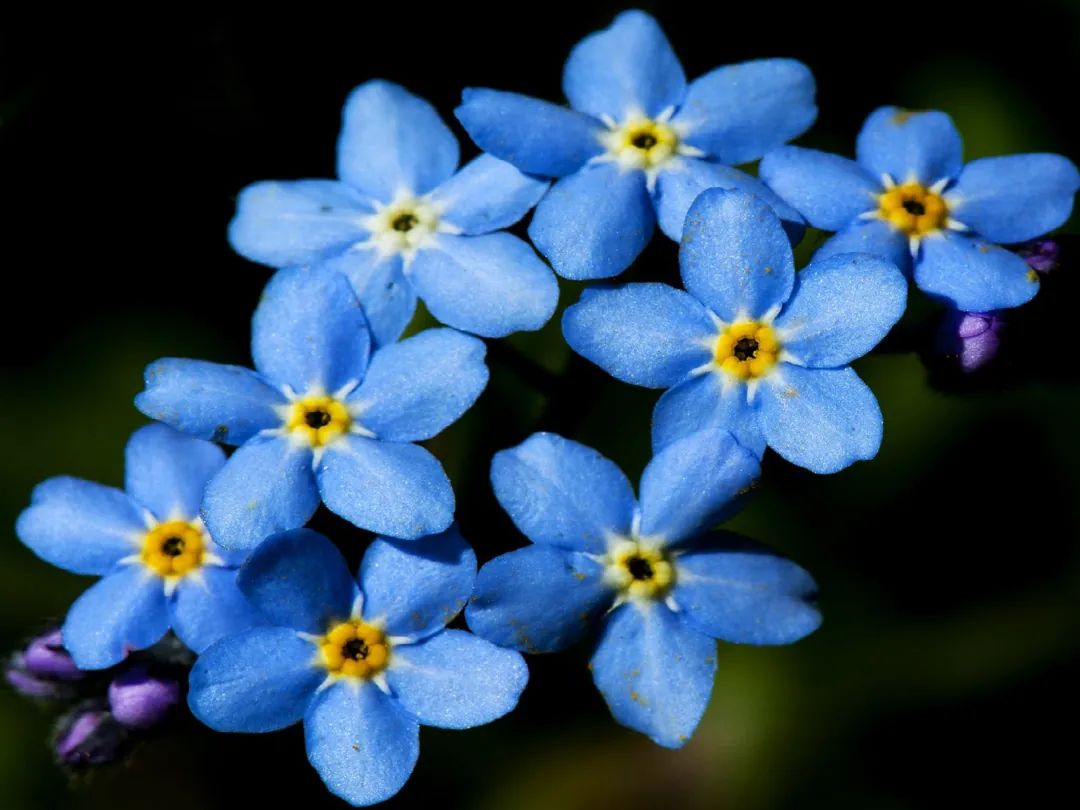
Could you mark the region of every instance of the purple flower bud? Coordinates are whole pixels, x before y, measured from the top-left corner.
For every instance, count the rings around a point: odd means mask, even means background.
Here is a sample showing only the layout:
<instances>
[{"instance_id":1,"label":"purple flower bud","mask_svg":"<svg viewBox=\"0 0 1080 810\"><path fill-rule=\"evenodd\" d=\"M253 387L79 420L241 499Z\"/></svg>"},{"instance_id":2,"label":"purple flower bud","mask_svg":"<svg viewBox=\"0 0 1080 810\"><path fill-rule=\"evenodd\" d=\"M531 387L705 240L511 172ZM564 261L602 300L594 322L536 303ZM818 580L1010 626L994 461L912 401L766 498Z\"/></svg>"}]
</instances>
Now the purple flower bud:
<instances>
[{"instance_id":1,"label":"purple flower bud","mask_svg":"<svg viewBox=\"0 0 1080 810\"><path fill-rule=\"evenodd\" d=\"M1049 273L1057 268L1060 256L1060 245L1054 239L1037 239L1021 247L1018 252L1032 269L1039 273Z\"/></svg>"},{"instance_id":2,"label":"purple flower bud","mask_svg":"<svg viewBox=\"0 0 1080 810\"><path fill-rule=\"evenodd\" d=\"M25 671L22 665L22 655L18 655L13 659L11 664L5 670L4 677L8 684L19 693L26 697L37 698L55 698L60 696L65 689L52 681L41 679Z\"/></svg>"},{"instance_id":3,"label":"purple flower bud","mask_svg":"<svg viewBox=\"0 0 1080 810\"><path fill-rule=\"evenodd\" d=\"M997 353L1000 343L999 333L1004 325L1003 317L997 312L981 313L970 313L952 310L944 319L939 334L939 347L944 354L957 356L961 368L966 372L973 372L990 362Z\"/></svg>"},{"instance_id":4,"label":"purple flower bud","mask_svg":"<svg viewBox=\"0 0 1080 810\"><path fill-rule=\"evenodd\" d=\"M83 673L77 668L72 659L63 646L59 628L36 638L29 644L21 657L21 665L27 673L37 676L62 680L75 680L83 677Z\"/></svg>"},{"instance_id":5,"label":"purple flower bud","mask_svg":"<svg viewBox=\"0 0 1080 810\"><path fill-rule=\"evenodd\" d=\"M69 715L61 720L55 742L55 752L61 763L73 767L82 767L102 764L115 760L127 736L127 732L113 720L107 711L100 709L90 709Z\"/></svg>"},{"instance_id":6,"label":"purple flower bud","mask_svg":"<svg viewBox=\"0 0 1080 810\"><path fill-rule=\"evenodd\" d=\"M108 698L113 717L124 726L134 729L149 728L162 722L180 698L180 686L175 680L151 676L143 667L135 667L115 678L108 687Z\"/></svg>"}]
</instances>

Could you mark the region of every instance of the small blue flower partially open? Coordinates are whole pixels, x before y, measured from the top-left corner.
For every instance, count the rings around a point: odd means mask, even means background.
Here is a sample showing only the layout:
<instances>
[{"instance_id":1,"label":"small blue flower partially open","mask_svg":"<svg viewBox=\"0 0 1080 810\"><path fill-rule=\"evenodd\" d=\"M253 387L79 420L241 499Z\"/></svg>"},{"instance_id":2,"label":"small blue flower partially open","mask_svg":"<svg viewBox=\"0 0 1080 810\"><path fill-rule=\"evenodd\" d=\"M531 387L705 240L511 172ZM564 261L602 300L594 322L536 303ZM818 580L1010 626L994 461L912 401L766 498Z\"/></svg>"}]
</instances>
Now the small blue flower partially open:
<instances>
[{"instance_id":1,"label":"small blue flower partially open","mask_svg":"<svg viewBox=\"0 0 1080 810\"><path fill-rule=\"evenodd\" d=\"M537 433L517 447L495 454L490 477L500 504L533 545L497 557L482 568L466 616L472 631L498 644L531 653L560 651L603 624L590 667L594 681L618 722L646 734L660 745L677 749L691 737L707 705L716 668L716 639L746 644L787 644L816 630L821 618L812 602L817 588L805 570L731 534L709 531L731 511L759 474L758 461L725 431L708 431L672 444L653 458L642 475L639 502L624 474L595 450L553 434Z\"/></svg>"},{"instance_id":2,"label":"small blue flower partially open","mask_svg":"<svg viewBox=\"0 0 1080 810\"><path fill-rule=\"evenodd\" d=\"M685 216L693 200L705 189L717 187L750 191L770 205L797 240L803 230L802 216L761 182L731 166L749 162L803 133L816 120L815 83L807 66L790 59L764 59L718 68L690 82L657 21L641 10L621 13L609 28L589 35L575 46L566 63L562 83L570 108L512 93L486 89L466 89L456 115L475 142L487 152L530 174L559 179L537 207L528 234L560 275L574 280L614 277L628 267L651 239L656 223L669 238L680 240Z\"/></svg>"},{"instance_id":3,"label":"small blue flower partially open","mask_svg":"<svg viewBox=\"0 0 1080 810\"><path fill-rule=\"evenodd\" d=\"M1080 182L1080 173L1070 159L1054 154L1026 154L979 159L963 164L961 138L949 116L939 111L915 112L885 106L870 114L857 138L856 160L798 147L783 147L765 156L760 167L761 178L817 228L838 232L817 251L815 261L841 253L862 252L883 256L906 272L912 270L917 287L960 310L981 312L1016 307L1030 300L1038 291L1038 276L1020 255L998 246L1027 242L1056 228L1068 220Z\"/></svg>"},{"instance_id":4,"label":"small blue flower partially open","mask_svg":"<svg viewBox=\"0 0 1080 810\"><path fill-rule=\"evenodd\" d=\"M306 529L275 535L253 554L239 577L240 588L272 624L222 640L200 656L190 676L189 706L197 718L218 731L269 732L303 721L308 758L332 792L356 806L381 802L401 790L419 757L419 725L459 730L489 723L514 709L529 675L521 656L463 631L446 628L470 598L476 574L476 559L455 527L444 534L406 543L377 538L365 553L357 583L338 550L325 537Z\"/></svg>"},{"instance_id":5,"label":"small blue flower partially open","mask_svg":"<svg viewBox=\"0 0 1080 810\"><path fill-rule=\"evenodd\" d=\"M257 183L242 190L229 232L230 243L241 256L274 267L328 267L347 275L363 305L378 345L394 342L411 318L418 295L433 315L447 325L490 338L540 328L553 314L559 293L554 276L527 243L503 231L523 217L545 193L548 185L487 154L458 169L459 147L454 136L430 104L395 84L372 80L355 89L346 101L338 150L339 179Z\"/></svg>"}]
</instances>

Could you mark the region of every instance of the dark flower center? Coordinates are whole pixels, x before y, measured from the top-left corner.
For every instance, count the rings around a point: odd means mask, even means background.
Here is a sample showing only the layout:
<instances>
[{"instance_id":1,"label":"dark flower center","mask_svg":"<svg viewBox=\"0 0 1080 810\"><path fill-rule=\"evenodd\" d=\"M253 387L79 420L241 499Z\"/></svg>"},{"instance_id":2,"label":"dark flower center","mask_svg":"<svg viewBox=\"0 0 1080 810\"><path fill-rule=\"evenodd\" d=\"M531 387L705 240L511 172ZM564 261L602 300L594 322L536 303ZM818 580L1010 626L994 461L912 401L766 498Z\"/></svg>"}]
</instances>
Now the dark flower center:
<instances>
[{"instance_id":1,"label":"dark flower center","mask_svg":"<svg viewBox=\"0 0 1080 810\"><path fill-rule=\"evenodd\" d=\"M916 200L907 199L901 204L905 211L915 216L920 216L924 215L926 210L924 204Z\"/></svg>"},{"instance_id":2,"label":"dark flower center","mask_svg":"<svg viewBox=\"0 0 1080 810\"><path fill-rule=\"evenodd\" d=\"M646 560L640 557L631 557L626 563L627 570L635 580L649 580L653 578L654 572L650 563Z\"/></svg>"},{"instance_id":3,"label":"dark flower center","mask_svg":"<svg viewBox=\"0 0 1080 810\"><path fill-rule=\"evenodd\" d=\"M755 357L759 347L758 341L750 337L742 337L736 343L732 351L735 357L740 361L746 361Z\"/></svg>"},{"instance_id":4,"label":"dark flower center","mask_svg":"<svg viewBox=\"0 0 1080 810\"><path fill-rule=\"evenodd\" d=\"M362 660L366 658L369 652L369 648L366 642L358 638L348 641L342 648L343 654L348 658L355 660Z\"/></svg>"},{"instance_id":5,"label":"dark flower center","mask_svg":"<svg viewBox=\"0 0 1080 810\"><path fill-rule=\"evenodd\" d=\"M326 426L331 422L331 418L330 414L322 410L313 410L307 412L304 417L306 424L313 429L317 429Z\"/></svg>"},{"instance_id":6,"label":"dark flower center","mask_svg":"<svg viewBox=\"0 0 1080 810\"><path fill-rule=\"evenodd\" d=\"M418 219L414 214L406 212L398 215L392 222L392 228L397 231L402 232L408 232L418 224Z\"/></svg>"},{"instance_id":7,"label":"dark flower center","mask_svg":"<svg viewBox=\"0 0 1080 810\"><path fill-rule=\"evenodd\" d=\"M172 557L180 556L184 551L185 544L183 539L179 537L173 536L168 538L162 543L161 550L165 555Z\"/></svg>"},{"instance_id":8,"label":"dark flower center","mask_svg":"<svg viewBox=\"0 0 1080 810\"><path fill-rule=\"evenodd\" d=\"M657 144L657 139L652 133L646 132L642 132L635 135L631 140L631 144L636 148L640 150L648 150Z\"/></svg>"}]
</instances>

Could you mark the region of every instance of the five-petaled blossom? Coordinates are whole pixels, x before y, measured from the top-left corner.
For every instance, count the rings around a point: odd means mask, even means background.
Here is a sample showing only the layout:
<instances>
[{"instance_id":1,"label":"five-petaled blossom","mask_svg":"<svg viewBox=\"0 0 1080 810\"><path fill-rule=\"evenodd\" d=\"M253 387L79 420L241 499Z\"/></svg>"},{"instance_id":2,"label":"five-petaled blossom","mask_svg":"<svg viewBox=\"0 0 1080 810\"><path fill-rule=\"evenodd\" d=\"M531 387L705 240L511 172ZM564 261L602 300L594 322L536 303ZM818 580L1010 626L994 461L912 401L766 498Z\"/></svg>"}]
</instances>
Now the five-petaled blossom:
<instances>
[{"instance_id":1,"label":"five-petaled blossom","mask_svg":"<svg viewBox=\"0 0 1080 810\"><path fill-rule=\"evenodd\" d=\"M769 203L794 234L802 234L803 218L761 182L730 165L750 162L803 133L816 119L814 79L805 64L789 59L766 59L718 68L688 84L679 60L656 21L642 11L622 12L609 28L590 35L574 46L563 71L563 89L572 109L521 95L488 89L466 89L456 115L475 142L487 152L530 174L559 179L536 208L529 230L531 239L560 275L573 279L607 278L623 272L649 242L658 220L663 233L678 241L692 200L709 187L737 188L753 192Z\"/></svg>"},{"instance_id":2,"label":"five-petaled blossom","mask_svg":"<svg viewBox=\"0 0 1080 810\"><path fill-rule=\"evenodd\" d=\"M146 388L136 399L136 406L146 414L195 436L240 446L207 487L202 513L214 539L227 548L251 548L273 533L303 526L323 501L329 509L362 528L408 540L442 531L453 521L454 493L438 459L414 442L429 439L459 418L477 399L488 380L483 341L450 329L432 329L370 352L371 339L365 316L345 276L325 268L281 270L269 283L253 318L252 351L256 370L195 360L168 358L153 362L146 370Z\"/></svg>"},{"instance_id":3,"label":"five-petaled blossom","mask_svg":"<svg viewBox=\"0 0 1080 810\"><path fill-rule=\"evenodd\" d=\"M254 552L237 577L240 588L271 624L221 640L201 655L190 676L189 704L196 717L218 731L269 732L303 721L309 760L332 792L357 806L387 800L405 784L419 755L419 725L461 730L488 723L513 710L529 676L523 658L462 630L444 629L469 599L476 573L475 555L454 527L444 534L406 543L377 538L365 553L357 585L339 551L323 536L306 529L276 535Z\"/></svg>"},{"instance_id":4,"label":"five-petaled blossom","mask_svg":"<svg viewBox=\"0 0 1080 810\"><path fill-rule=\"evenodd\" d=\"M708 703L716 665L716 639L747 644L787 644L815 631L821 620L813 602L816 586L805 570L729 533L707 531L733 509L732 501L752 484L759 471L757 460L725 431L708 431L675 443L654 457L642 474L639 503L628 480L614 464L594 450L553 434L537 433L517 447L496 454L490 472L496 496L516 525L535 544L497 557L482 568L466 616L472 631L499 644L533 653L559 651L579 639L599 620L604 625L589 668L616 721L649 736L661 745L677 749L691 737Z\"/></svg>"},{"instance_id":5,"label":"five-petaled blossom","mask_svg":"<svg viewBox=\"0 0 1080 810\"><path fill-rule=\"evenodd\" d=\"M49 479L34 489L31 505L18 518L16 530L21 541L46 562L75 573L103 577L72 604L62 629L63 643L79 669L103 669L117 664L131 651L149 648L171 630L196 653L223 637L259 622L236 586L236 569L246 555L224 550L214 542L198 515L206 483L225 463L224 453L214 444L179 433L164 425L152 424L135 431L126 447L125 491L69 476Z\"/></svg>"},{"instance_id":6,"label":"five-petaled blossom","mask_svg":"<svg viewBox=\"0 0 1080 810\"><path fill-rule=\"evenodd\" d=\"M338 148L339 179L257 183L243 190L228 234L233 248L247 258L273 267L328 266L348 276L363 305L379 346L394 341L411 318L418 294L433 315L447 325L487 337L501 337L515 331L538 329L552 317L559 293L554 276L527 243L501 230L520 220L544 194L548 182L526 176L512 166L489 155L482 155L458 171L459 145L432 105L395 84L372 80L355 89L346 102Z\"/></svg>"},{"instance_id":7,"label":"five-petaled blossom","mask_svg":"<svg viewBox=\"0 0 1080 810\"><path fill-rule=\"evenodd\" d=\"M820 248L814 259L852 252L874 253L894 262L907 273L913 265L916 286L964 311L986 311L1020 306L1038 292L1038 276L1018 254L997 245L1030 241L1067 221L1080 180L1075 164L1056 154L1027 154L962 161L962 141L949 115L939 111L913 112L885 106L870 114L857 138L856 161L810 149L782 147L763 158L760 176L815 227L838 232Z\"/></svg>"},{"instance_id":8,"label":"five-petaled blossom","mask_svg":"<svg viewBox=\"0 0 1080 810\"><path fill-rule=\"evenodd\" d=\"M791 248L778 219L764 203L747 193L715 189L704 192L689 211L679 257L685 292L657 282L589 290L564 314L563 333L570 347L617 378L638 385L667 389L654 410L652 435L654 451L696 431L722 427L760 456L768 445L791 462L819 473L830 473L877 454L882 438L882 418L875 396L847 364L875 347L904 313L907 283L893 264L873 255L841 254L813 263L796 276Z\"/></svg>"}]
</instances>

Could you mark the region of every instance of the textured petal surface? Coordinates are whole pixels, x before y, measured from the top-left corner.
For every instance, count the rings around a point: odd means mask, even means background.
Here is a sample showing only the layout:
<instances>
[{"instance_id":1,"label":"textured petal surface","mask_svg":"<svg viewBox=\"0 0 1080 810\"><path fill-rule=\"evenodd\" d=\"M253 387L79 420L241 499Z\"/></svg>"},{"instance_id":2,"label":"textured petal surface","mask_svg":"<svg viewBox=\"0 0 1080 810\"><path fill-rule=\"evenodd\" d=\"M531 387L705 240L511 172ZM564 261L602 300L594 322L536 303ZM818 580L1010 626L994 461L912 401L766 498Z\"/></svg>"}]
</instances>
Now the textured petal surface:
<instances>
[{"instance_id":1,"label":"textured petal surface","mask_svg":"<svg viewBox=\"0 0 1080 810\"><path fill-rule=\"evenodd\" d=\"M715 336L716 328L702 305L687 293L661 283L639 283L610 288L591 288L584 291L579 302L566 310L562 322L564 338L573 350L622 381L649 387L662 388L673 386L712 357L707 342Z\"/></svg>"},{"instance_id":2,"label":"textured petal surface","mask_svg":"<svg viewBox=\"0 0 1080 810\"><path fill-rule=\"evenodd\" d=\"M205 565L196 576L186 576L180 583L169 606L171 625L175 633L185 645L198 654L224 637L238 634L265 622L236 586L236 570Z\"/></svg>"},{"instance_id":3,"label":"textured petal surface","mask_svg":"<svg viewBox=\"0 0 1080 810\"><path fill-rule=\"evenodd\" d=\"M857 161L876 177L887 174L898 183L913 179L927 185L946 178L953 178L959 173L962 163L962 140L951 119L947 114L939 111L914 112L895 107L882 107L870 114L857 138Z\"/></svg>"},{"instance_id":4,"label":"textured petal surface","mask_svg":"<svg viewBox=\"0 0 1080 810\"><path fill-rule=\"evenodd\" d=\"M83 593L71 606L62 629L64 645L79 668L85 670L103 669L115 665L125 658L129 651L145 649L161 639L170 627L162 579L140 564L133 564L119 569L100 580Z\"/></svg>"},{"instance_id":5,"label":"textured petal surface","mask_svg":"<svg viewBox=\"0 0 1080 810\"><path fill-rule=\"evenodd\" d=\"M469 627L478 635L496 644L530 653L556 652L566 648L581 638L592 625L595 618L612 604L613 592L603 583L601 566L586 555L542 545L534 545L501 555L486 563L479 572L474 593L465 613Z\"/></svg>"},{"instance_id":6,"label":"textured petal surface","mask_svg":"<svg viewBox=\"0 0 1080 810\"><path fill-rule=\"evenodd\" d=\"M425 449L412 444L384 442L353 435L329 446L318 471L319 489L328 508L361 528L398 538L411 539L444 531L452 523L454 508L454 493L439 461Z\"/></svg>"},{"instance_id":7,"label":"textured petal surface","mask_svg":"<svg viewBox=\"0 0 1080 810\"><path fill-rule=\"evenodd\" d=\"M256 549L240 570L237 580L238 588L270 624L316 634L323 634L332 623L350 618L357 591L356 584L341 553L332 542L322 535L309 529L299 529L271 536Z\"/></svg>"},{"instance_id":8,"label":"textured petal surface","mask_svg":"<svg viewBox=\"0 0 1080 810\"><path fill-rule=\"evenodd\" d=\"M882 416L874 395L852 369L808 369L783 363L776 373L766 378L759 391L761 422L769 446L790 462L817 473L834 473L859 460L868 460L876 455L882 439Z\"/></svg>"},{"instance_id":9,"label":"textured petal surface","mask_svg":"<svg viewBox=\"0 0 1080 810\"><path fill-rule=\"evenodd\" d=\"M343 180L382 202L389 202L400 190L423 195L451 177L458 164L459 148L456 139L432 105L398 85L376 79L354 89L345 103L342 128L338 143L338 173Z\"/></svg>"},{"instance_id":10,"label":"textured petal surface","mask_svg":"<svg viewBox=\"0 0 1080 810\"><path fill-rule=\"evenodd\" d=\"M744 192L713 189L703 193L692 206L687 216L680 253L681 274L687 290L724 320L730 322L742 317L758 318L787 300L794 282L794 264L790 245L779 220L766 204Z\"/></svg>"},{"instance_id":11,"label":"textured petal surface","mask_svg":"<svg viewBox=\"0 0 1080 810\"><path fill-rule=\"evenodd\" d=\"M895 266L881 258L860 254L841 254L812 264L799 273L794 293L774 325L785 350L809 367L831 367L845 365L867 353L883 339L904 313L907 294L907 282Z\"/></svg>"},{"instance_id":12,"label":"textured petal surface","mask_svg":"<svg viewBox=\"0 0 1080 810\"><path fill-rule=\"evenodd\" d=\"M724 163L737 164L758 159L768 151L800 135L810 127L817 115L814 77L807 66L793 59L762 59L717 68L693 81L687 90L685 100L674 120L675 124L686 128L686 141Z\"/></svg>"},{"instance_id":13,"label":"textured petal surface","mask_svg":"<svg viewBox=\"0 0 1080 810\"><path fill-rule=\"evenodd\" d=\"M34 489L30 506L19 515L16 525L16 534L23 543L40 558L53 565L76 574L103 575L111 571L119 560L137 551L146 527L141 510L127 494L114 488L72 477L56 477L44 481Z\"/></svg>"},{"instance_id":14,"label":"textured petal surface","mask_svg":"<svg viewBox=\"0 0 1080 810\"><path fill-rule=\"evenodd\" d=\"M877 207L876 197L881 191L881 182L853 160L816 150L787 146L770 152L761 161L759 175L766 184L800 212L813 227L833 231L841 230L861 214Z\"/></svg>"},{"instance_id":15,"label":"textured petal surface","mask_svg":"<svg viewBox=\"0 0 1080 810\"><path fill-rule=\"evenodd\" d=\"M381 257L375 249L359 249L341 252L320 263L319 268L342 273L348 278L363 310L372 337L373 347L383 346L395 342L411 320L416 307L416 295L411 283L404 275L402 257L397 254Z\"/></svg>"},{"instance_id":16,"label":"textured petal surface","mask_svg":"<svg viewBox=\"0 0 1080 810\"><path fill-rule=\"evenodd\" d=\"M251 549L271 535L303 526L318 508L319 498L311 466L312 457L310 449L295 447L285 438L258 438L238 449L208 485L203 504L203 517L211 534L219 544L228 549Z\"/></svg>"},{"instance_id":17,"label":"textured petal surface","mask_svg":"<svg viewBox=\"0 0 1080 810\"><path fill-rule=\"evenodd\" d=\"M443 211L443 218L467 235L483 234L509 227L521 219L539 200L547 190L549 182L523 173L512 165L489 154L482 154L465 166L449 180L437 188L431 195L432 202Z\"/></svg>"},{"instance_id":18,"label":"textured petal surface","mask_svg":"<svg viewBox=\"0 0 1080 810\"><path fill-rule=\"evenodd\" d=\"M724 374L708 373L688 380L669 390L657 401L652 420L652 442L654 452L658 452L673 442L704 430L724 429L732 433L739 443L759 457L764 453L766 443L758 415L759 401L749 402L745 385L733 382L725 383L726 378Z\"/></svg>"},{"instance_id":19,"label":"textured petal surface","mask_svg":"<svg viewBox=\"0 0 1080 810\"><path fill-rule=\"evenodd\" d=\"M150 364L145 371L145 390L135 397L135 406L146 415L198 438L234 445L242 444L261 430L279 426L280 418L273 408L285 403L285 397L250 369L195 360L175 358L163 358Z\"/></svg>"},{"instance_id":20,"label":"textured petal surface","mask_svg":"<svg viewBox=\"0 0 1080 810\"><path fill-rule=\"evenodd\" d=\"M520 653L498 647L483 639L463 631L450 629L437 634L418 644L395 647L387 677L390 686L402 707L423 725L454 729L469 728L489 723L513 710L528 680L528 669Z\"/></svg>"},{"instance_id":21,"label":"textured petal surface","mask_svg":"<svg viewBox=\"0 0 1080 810\"><path fill-rule=\"evenodd\" d=\"M944 299L957 309L964 311L983 312L1020 306L1033 298L1039 289L1038 277L1031 270L1023 258L1003 248L978 239L947 232L944 237L924 239L921 245L921 254L915 262L914 279L919 288L932 295Z\"/></svg>"},{"instance_id":22,"label":"textured petal surface","mask_svg":"<svg viewBox=\"0 0 1080 810\"><path fill-rule=\"evenodd\" d=\"M206 725L218 731L247 732L267 732L284 728L302 719L315 691L326 677L326 670L317 663L317 651L312 643L301 638L290 628L260 627L220 641L201 654L190 674L188 703L193 714Z\"/></svg>"},{"instance_id":23,"label":"textured petal surface","mask_svg":"<svg viewBox=\"0 0 1080 810\"><path fill-rule=\"evenodd\" d=\"M637 170L624 171L611 162L588 166L556 183L536 208L529 229L529 237L559 275L574 280L606 278L619 274L631 264L651 239L655 225L655 216L652 202L647 191L644 174Z\"/></svg>"},{"instance_id":24,"label":"textured petal surface","mask_svg":"<svg viewBox=\"0 0 1080 810\"><path fill-rule=\"evenodd\" d=\"M365 554L360 573L361 588L364 595L364 615L366 619L383 620L390 635L419 639L440 631L463 609L471 593L476 576L476 557L456 526L443 533L409 541L397 541L381 538L374 541Z\"/></svg>"},{"instance_id":25,"label":"textured petal surface","mask_svg":"<svg viewBox=\"0 0 1080 810\"><path fill-rule=\"evenodd\" d=\"M625 603L611 614L590 665L594 680L616 720L621 724L647 735L659 745L670 748L682 747L694 732L708 704L716 668L716 645L712 639L690 627L660 602Z\"/></svg>"},{"instance_id":26,"label":"textured petal surface","mask_svg":"<svg viewBox=\"0 0 1080 810\"><path fill-rule=\"evenodd\" d=\"M183 434L163 424L150 424L136 431L128 441L125 452L125 484L127 492L141 505L148 509L161 521L173 517L192 518L198 515L206 485L225 463L224 452L212 443Z\"/></svg>"},{"instance_id":27,"label":"textured petal surface","mask_svg":"<svg viewBox=\"0 0 1080 810\"><path fill-rule=\"evenodd\" d=\"M856 220L823 243L813 256L813 262L817 263L841 254L860 253L867 253L878 256L892 263L907 276L911 273L912 259L907 235L882 221Z\"/></svg>"},{"instance_id":28,"label":"textured petal surface","mask_svg":"<svg viewBox=\"0 0 1080 810\"><path fill-rule=\"evenodd\" d=\"M551 433L537 433L518 446L496 453L492 461L491 478L496 497L520 531L535 543L544 543L568 549L603 553L606 549L606 538L609 533L627 534L631 526L636 503L631 485L616 465L593 449Z\"/></svg>"},{"instance_id":29,"label":"textured petal surface","mask_svg":"<svg viewBox=\"0 0 1080 810\"><path fill-rule=\"evenodd\" d=\"M484 361L486 348L482 341L449 329L431 329L377 351L362 385L349 399L349 403L360 410L359 421L381 439L389 441L418 441L433 437L458 419L469 409L488 383L488 370Z\"/></svg>"},{"instance_id":30,"label":"textured petal surface","mask_svg":"<svg viewBox=\"0 0 1080 810\"><path fill-rule=\"evenodd\" d=\"M384 693L370 681L350 682L342 681L317 694L304 719L305 739L309 760L331 793L354 805L363 806L383 801L397 793L409 778L419 755L419 728L416 720L403 711L395 700Z\"/></svg>"},{"instance_id":31,"label":"textured petal surface","mask_svg":"<svg viewBox=\"0 0 1080 810\"><path fill-rule=\"evenodd\" d=\"M558 287L554 274L527 243L509 233L493 233L480 236L441 235L434 247L419 252L410 269L412 281L432 315L448 325L486 337L502 337L516 331L540 329L550 318L558 300Z\"/></svg>"}]
</instances>

